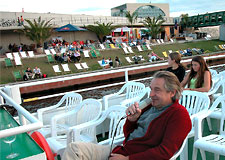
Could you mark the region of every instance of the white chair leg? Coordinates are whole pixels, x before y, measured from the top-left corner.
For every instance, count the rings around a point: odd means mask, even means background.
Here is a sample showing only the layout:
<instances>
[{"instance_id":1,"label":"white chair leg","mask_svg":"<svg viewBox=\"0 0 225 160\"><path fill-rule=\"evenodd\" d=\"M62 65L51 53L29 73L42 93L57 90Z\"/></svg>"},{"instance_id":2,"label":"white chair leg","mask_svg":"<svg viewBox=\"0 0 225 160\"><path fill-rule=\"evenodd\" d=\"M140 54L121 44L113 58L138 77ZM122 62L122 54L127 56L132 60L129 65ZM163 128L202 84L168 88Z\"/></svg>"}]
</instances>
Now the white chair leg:
<instances>
[{"instance_id":1,"label":"white chair leg","mask_svg":"<svg viewBox=\"0 0 225 160\"><path fill-rule=\"evenodd\" d=\"M206 118L209 129L209 131L212 131L212 127L210 118L208 117Z\"/></svg>"},{"instance_id":2,"label":"white chair leg","mask_svg":"<svg viewBox=\"0 0 225 160\"><path fill-rule=\"evenodd\" d=\"M187 141L183 149L183 150L180 155L180 160L188 160L188 139Z\"/></svg>"},{"instance_id":3,"label":"white chair leg","mask_svg":"<svg viewBox=\"0 0 225 160\"><path fill-rule=\"evenodd\" d=\"M194 147L193 148L192 160L196 160L197 158L197 153L198 149Z\"/></svg>"},{"instance_id":4,"label":"white chair leg","mask_svg":"<svg viewBox=\"0 0 225 160\"><path fill-rule=\"evenodd\" d=\"M205 151L200 149L200 153L201 153L202 160L206 160Z\"/></svg>"},{"instance_id":5,"label":"white chair leg","mask_svg":"<svg viewBox=\"0 0 225 160\"><path fill-rule=\"evenodd\" d=\"M214 154L214 160L219 160L219 155L218 154Z\"/></svg>"}]
</instances>

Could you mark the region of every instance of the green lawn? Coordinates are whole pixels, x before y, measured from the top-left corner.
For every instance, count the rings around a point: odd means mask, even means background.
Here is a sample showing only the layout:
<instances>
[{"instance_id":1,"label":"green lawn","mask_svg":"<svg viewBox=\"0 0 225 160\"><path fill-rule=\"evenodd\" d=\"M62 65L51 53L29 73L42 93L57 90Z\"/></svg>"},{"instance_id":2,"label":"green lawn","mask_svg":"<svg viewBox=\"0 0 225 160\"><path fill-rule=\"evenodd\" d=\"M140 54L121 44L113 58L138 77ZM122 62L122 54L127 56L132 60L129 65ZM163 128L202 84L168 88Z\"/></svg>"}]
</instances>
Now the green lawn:
<instances>
[{"instance_id":1,"label":"green lawn","mask_svg":"<svg viewBox=\"0 0 225 160\"><path fill-rule=\"evenodd\" d=\"M4 61L0 63L1 68L0 72L1 72L0 84L5 84L13 82L15 82L12 72L20 70L22 74L23 72L27 67L31 67L32 69L36 66L37 66L41 69L42 73L43 73L47 74L49 78L50 77L56 76L51 66L58 63L55 63L49 64L47 60L47 57L41 57L39 58L32 58L22 59L23 66L11 67L7 68L6 69ZM123 49L109 49L102 51L100 51L101 57L95 58L84 58L82 54L81 62L87 62L87 63L89 67L89 71L99 70L103 69L102 68L98 63L97 61L102 59L104 56L106 60L110 57L114 60L116 56L118 56L122 62L122 66L126 66L130 64L125 60L126 55L127 56L131 57L130 58L136 54L137 55L142 55L145 60L147 60L147 54L151 51L147 51L139 52L135 46L132 51L136 52L133 54L125 55ZM171 44L161 45L152 46L152 50L160 56L163 57L162 51L166 51L171 50L176 51L180 49L195 48L200 48L204 49L208 53L217 51L214 46L215 45L224 44L224 42L222 41L216 40L213 40L209 41L188 42L184 43L175 43ZM73 74L81 72L77 70L73 63L69 63L69 68L71 69L72 73ZM142 63L149 63L146 61L144 62L139 62Z\"/></svg>"}]
</instances>

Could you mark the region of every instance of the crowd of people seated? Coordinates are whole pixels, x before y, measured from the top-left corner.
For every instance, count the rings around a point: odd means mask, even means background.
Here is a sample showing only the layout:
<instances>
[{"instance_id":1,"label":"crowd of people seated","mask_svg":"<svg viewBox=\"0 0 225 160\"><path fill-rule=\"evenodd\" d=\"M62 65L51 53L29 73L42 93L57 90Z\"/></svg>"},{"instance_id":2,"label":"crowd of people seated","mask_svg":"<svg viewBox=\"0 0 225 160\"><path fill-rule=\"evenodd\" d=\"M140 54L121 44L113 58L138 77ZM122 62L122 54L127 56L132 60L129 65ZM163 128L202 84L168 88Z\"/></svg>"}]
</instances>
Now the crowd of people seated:
<instances>
[{"instance_id":1,"label":"crowd of people seated","mask_svg":"<svg viewBox=\"0 0 225 160\"><path fill-rule=\"evenodd\" d=\"M37 65L33 70L33 72L30 67L26 67L28 68L25 70L23 78L25 81L28 80L39 78L42 78L43 76L41 71L39 67L38 69ZM47 76L45 75L44 75L45 77Z\"/></svg>"}]
</instances>

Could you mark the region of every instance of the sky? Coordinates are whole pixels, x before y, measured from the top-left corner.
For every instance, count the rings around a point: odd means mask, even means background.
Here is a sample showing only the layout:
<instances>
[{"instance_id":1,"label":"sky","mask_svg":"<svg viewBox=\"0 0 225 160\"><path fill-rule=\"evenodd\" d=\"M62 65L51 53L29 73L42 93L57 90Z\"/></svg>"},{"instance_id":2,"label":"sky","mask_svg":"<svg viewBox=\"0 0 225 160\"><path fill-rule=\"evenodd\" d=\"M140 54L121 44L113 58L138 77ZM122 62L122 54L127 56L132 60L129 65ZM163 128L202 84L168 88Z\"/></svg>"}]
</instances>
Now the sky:
<instances>
[{"instance_id":1,"label":"sky","mask_svg":"<svg viewBox=\"0 0 225 160\"><path fill-rule=\"evenodd\" d=\"M111 8L127 3L169 3L170 9L170 17L178 17L182 14L188 13L189 16L200 14L203 14L208 12L225 11L225 0L65 0L67 1L59 0L50 1L46 0L39 0L35 1L27 0L6 0L2 1L1 0L0 11L21 12L23 7L24 12L45 13L49 13L48 12L52 13L73 14L99 15L107 16L111 16Z\"/></svg>"}]
</instances>

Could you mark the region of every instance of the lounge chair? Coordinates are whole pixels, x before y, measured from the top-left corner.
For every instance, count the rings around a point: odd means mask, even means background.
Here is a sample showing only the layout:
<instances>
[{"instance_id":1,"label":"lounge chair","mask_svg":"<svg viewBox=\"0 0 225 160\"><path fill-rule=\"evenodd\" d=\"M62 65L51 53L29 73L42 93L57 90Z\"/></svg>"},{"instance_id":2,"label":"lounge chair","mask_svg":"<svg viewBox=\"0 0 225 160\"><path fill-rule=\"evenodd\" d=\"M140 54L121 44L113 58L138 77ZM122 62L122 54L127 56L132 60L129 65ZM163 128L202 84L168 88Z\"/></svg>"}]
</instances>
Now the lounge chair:
<instances>
[{"instance_id":1,"label":"lounge chair","mask_svg":"<svg viewBox=\"0 0 225 160\"><path fill-rule=\"evenodd\" d=\"M28 54L30 58L34 57L34 55L33 51L28 51Z\"/></svg>"},{"instance_id":2,"label":"lounge chair","mask_svg":"<svg viewBox=\"0 0 225 160\"><path fill-rule=\"evenodd\" d=\"M106 48L110 49L110 46L107 42L106 44Z\"/></svg>"},{"instance_id":3,"label":"lounge chair","mask_svg":"<svg viewBox=\"0 0 225 160\"><path fill-rule=\"evenodd\" d=\"M12 74L13 72L13 76L15 80L15 81L20 80L22 80L23 79L21 74L20 71L13 71Z\"/></svg>"},{"instance_id":4,"label":"lounge chair","mask_svg":"<svg viewBox=\"0 0 225 160\"><path fill-rule=\"evenodd\" d=\"M160 39L161 43L164 43L164 40L162 39Z\"/></svg>"},{"instance_id":5,"label":"lounge chair","mask_svg":"<svg viewBox=\"0 0 225 160\"><path fill-rule=\"evenodd\" d=\"M58 73L62 73L62 72L59 67L59 65L54 65L52 66L55 73L57 74Z\"/></svg>"},{"instance_id":6,"label":"lounge chair","mask_svg":"<svg viewBox=\"0 0 225 160\"><path fill-rule=\"evenodd\" d=\"M79 70L80 70L84 69L82 68L80 63L75 63L75 67Z\"/></svg>"},{"instance_id":7,"label":"lounge chair","mask_svg":"<svg viewBox=\"0 0 225 160\"><path fill-rule=\"evenodd\" d=\"M10 58L12 61L13 59L12 53L6 53L7 58Z\"/></svg>"},{"instance_id":8,"label":"lounge chair","mask_svg":"<svg viewBox=\"0 0 225 160\"><path fill-rule=\"evenodd\" d=\"M47 49L45 50L44 50L46 55L51 55L51 52Z\"/></svg>"},{"instance_id":9,"label":"lounge chair","mask_svg":"<svg viewBox=\"0 0 225 160\"><path fill-rule=\"evenodd\" d=\"M122 44L124 47L128 47L126 43L122 43Z\"/></svg>"},{"instance_id":10,"label":"lounge chair","mask_svg":"<svg viewBox=\"0 0 225 160\"><path fill-rule=\"evenodd\" d=\"M127 47L124 47L123 49L125 53L125 54L129 54L128 49L127 51Z\"/></svg>"},{"instance_id":11,"label":"lounge chair","mask_svg":"<svg viewBox=\"0 0 225 160\"><path fill-rule=\"evenodd\" d=\"M54 56L56 53L56 51L52 48L53 49L50 49L51 52Z\"/></svg>"},{"instance_id":12,"label":"lounge chair","mask_svg":"<svg viewBox=\"0 0 225 160\"><path fill-rule=\"evenodd\" d=\"M81 66L85 69L89 69L89 68L86 62L82 63L81 62Z\"/></svg>"},{"instance_id":13,"label":"lounge chair","mask_svg":"<svg viewBox=\"0 0 225 160\"><path fill-rule=\"evenodd\" d=\"M142 45L143 50L146 51L147 49L146 45Z\"/></svg>"},{"instance_id":14,"label":"lounge chair","mask_svg":"<svg viewBox=\"0 0 225 160\"><path fill-rule=\"evenodd\" d=\"M99 57L101 57L100 51L99 50L95 50L95 54Z\"/></svg>"},{"instance_id":15,"label":"lounge chair","mask_svg":"<svg viewBox=\"0 0 225 160\"><path fill-rule=\"evenodd\" d=\"M63 68L64 72L71 72L71 69L70 71L69 67L67 63L65 64L61 64L62 68Z\"/></svg>"},{"instance_id":16,"label":"lounge chair","mask_svg":"<svg viewBox=\"0 0 225 160\"><path fill-rule=\"evenodd\" d=\"M92 57L94 58L98 58L97 57L95 53L94 50L91 50L90 52Z\"/></svg>"},{"instance_id":17,"label":"lounge chair","mask_svg":"<svg viewBox=\"0 0 225 160\"><path fill-rule=\"evenodd\" d=\"M21 51L23 52L20 52L21 57L23 58L27 58L27 56L25 51Z\"/></svg>"},{"instance_id":18,"label":"lounge chair","mask_svg":"<svg viewBox=\"0 0 225 160\"><path fill-rule=\"evenodd\" d=\"M110 47L114 49L115 48L117 48L113 45L115 44L110 44Z\"/></svg>"},{"instance_id":19,"label":"lounge chair","mask_svg":"<svg viewBox=\"0 0 225 160\"><path fill-rule=\"evenodd\" d=\"M131 64L131 63L135 63L132 61L131 60L129 57L125 57L125 58L127 61L127 62Z\"/></svg>"},{"instance_id":20,"label":"lounge chair","mask_svg":"<svg viewBox=\"0 0 225 160\"><path fill-rule=\"evenodd\" d=\"M169 57L168 56L165 50L164 52L162 52L165 58Z\"/></svg>"},{"instance_id":21,"label":"lounge chair","mask_svg":"<svg viewBox=\"0 0 225 160\"><path fill-rule=\"evenodd\" d=\"M161 44L160 40L158 39L156 40L158 44Z\"/></svg>"},{"instance_id":22,"label":"lounge chair","mask_svg":"<svg viewBox=\"0 0 225 160\"><path fill-rule=\"evenodd\" d=\"M140 45L137 45L137 47L140 52L143 51Z\"/></svg>"},{"instance_id":23,"label":"lounge chair","mask_svg":"<svg viewBox=\"0 0 225 160\"><path fill-rule=\"evenodd\" d=\"M14 58L15 62L15 65L18 66L22 65L21 58L20 57L16 57Z\"/></svg>"},{"instance_id":24,"label":"lounge chair","mask_svg":"<svg viewBox=\"0 0 225 160\"><path fill-rule=\"evenodd\" d=\"M60 52L62 53L60 54L64 54L66 52L66 48L61 48Z\"/></svg>"},{"instance_id":25,"label":"lounge chair","mask_svg":"<svg viewBox=\"0 0 225 160\"><path fill-rule=\"evenodd\" d=\"M102 50L106 49L104 45L102 44L100 44L101 49L104 49Z\"/></svg>"},{"instance_id":26,"label":"lounge chair","mask_svg":"<svg viewBox=\"0 0 225 160\"><path fill-rule=\"evenodd\" d=\"M152 50L152 49L149 44L146 44L146 47L149 49L147 50Z\"/></svg>"},{"instance_id":27,"label":"lounge chair","mask_svg":"<svg viewBox=\"0 0 225 160\"><path fill-rule=\"evenodd\" d=\"M89 51L88 50L84 50L83 53L84 53L84 57L89 58L90 58L89 53Z\"/></svg>"},{"instance_id":28,"label":"lounge chair","mask_svg":"<svg viewBox=\"0 0 225 160\"><path fill-rule=\"evenodd\" d=\"M13 52L14 59L15 58L20 58L19 53L17 52Z\"/></svg>"},{"instance_id":29,"label":"lounge chair","mask_svg":"<svg viewBox=\"0 0 225 160\"><path fill-rule=\"evenodd\" d=\"M4 59L5 63L5 66L8 67L12 67L13 65L10 59L11 58L6 58Z\"/></svg>"},{"instance_id":30,"label":"lounge chair","mask_svg":"<svg viewBox=\"0 0 225 160\"><path fill-rule=\"evenodd\" d=\"M174 43L174 41L171 37L170 41L173 43Z\"/></svg>"},{"instance_id":31,"label":"lounge chair","mask_svg":"<svg viewBox=\"0 0 225 160\"><path fill-rule=\"evenodd\" d=\"M48 63L52 63L53 62L54 64L55 61L52 55L50 54L51 55L47 55L47 57Z\"/></svg>"},{"instance_id":32,"label":"lounge chair","mask_svg":"<svg viewBox=\"0 0 225 160\"><path fill-rule=\"evenodd\" d=\"M134 53L131 47L128 47L128 51L131 53Z\"/></svg>"}]
</instances>

